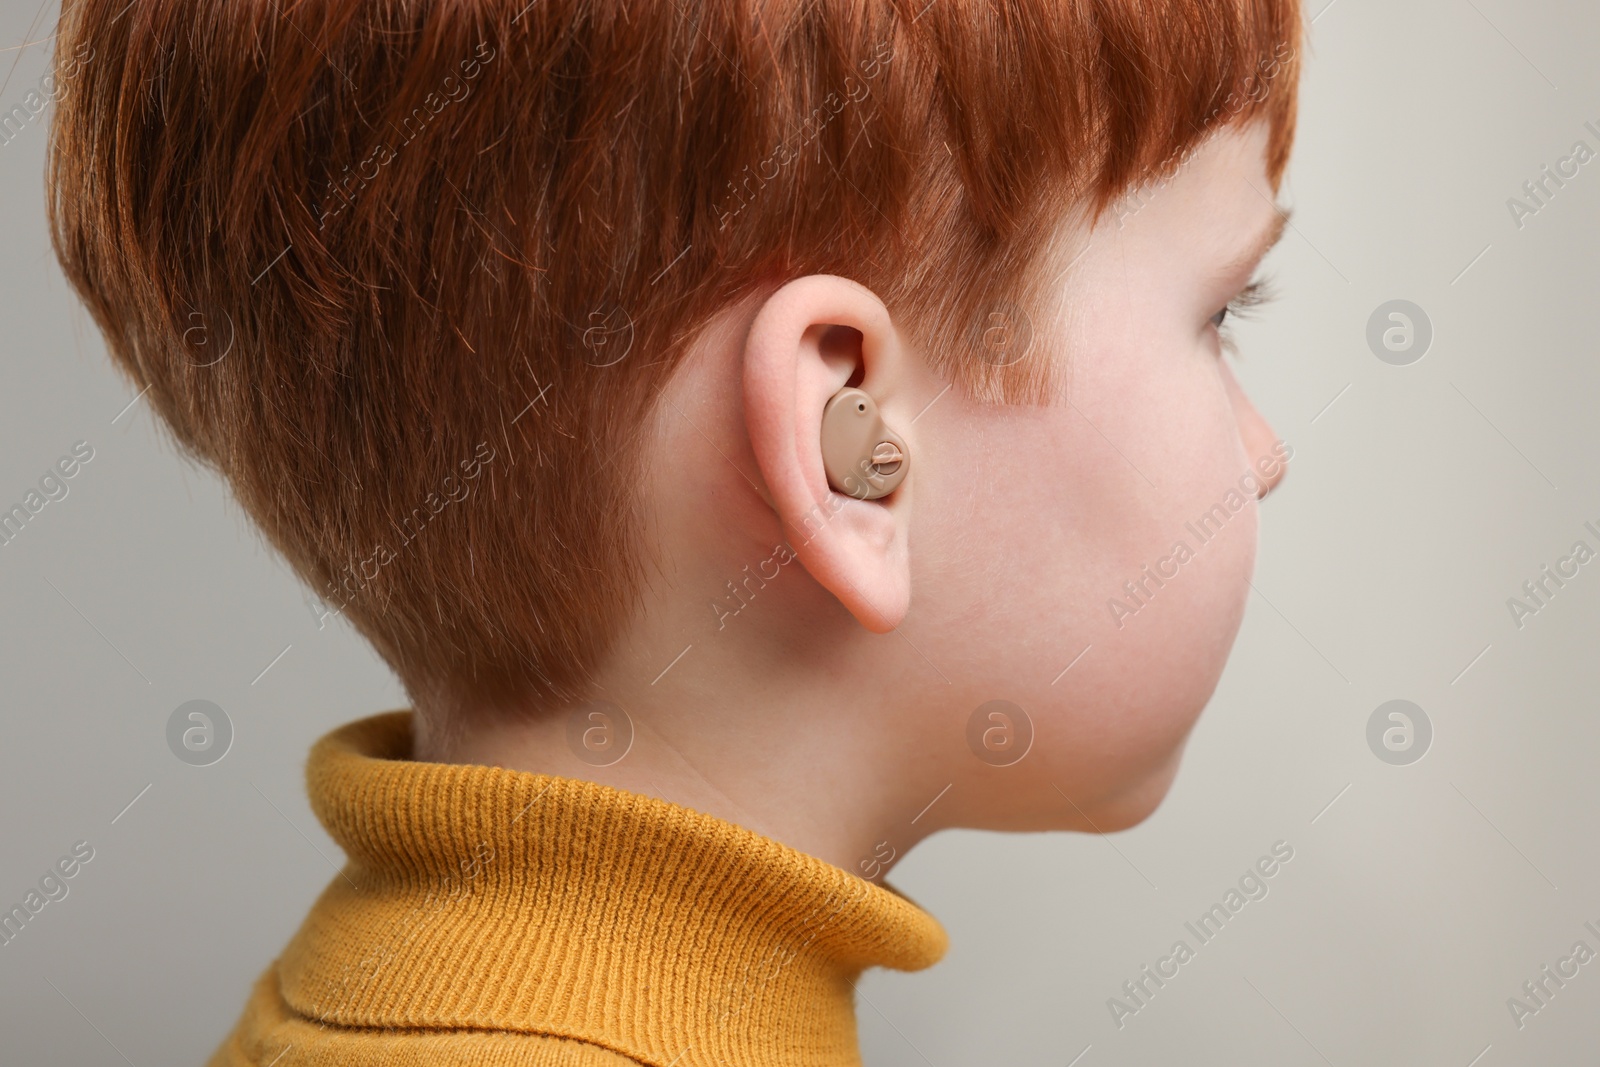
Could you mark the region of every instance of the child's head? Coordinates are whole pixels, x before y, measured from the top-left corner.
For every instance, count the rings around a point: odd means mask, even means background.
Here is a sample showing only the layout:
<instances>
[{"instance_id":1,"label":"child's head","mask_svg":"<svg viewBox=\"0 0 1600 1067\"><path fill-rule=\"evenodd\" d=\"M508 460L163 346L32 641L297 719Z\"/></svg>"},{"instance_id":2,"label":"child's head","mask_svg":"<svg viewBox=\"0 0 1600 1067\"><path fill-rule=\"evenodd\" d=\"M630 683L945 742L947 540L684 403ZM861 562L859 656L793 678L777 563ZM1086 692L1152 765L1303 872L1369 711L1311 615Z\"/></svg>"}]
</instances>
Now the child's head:
<instances>
[{"instance_id":1,"label":"child's head","mask_svg":"<svg viewBox=\"0 0 1600 1067\"><path fill-rule=\"evenodd\" d=\"M1254 547L1255 497L1279 478L1285 456L1222 362L1215 319L1241 292L1279 217L1272 203L1293 135L1300 26L1296 2L1002 3L635 4L572 0L414 4L76 0L63 13L60 54L93 47L59 100L50 169L56 248L121 364L186 447L224 473L244 506L324 601L372 640L417 700L430 746L607 698L640 720L692 705L729 720L723 757L738 759L744 726L785 732L798 759L850 745L920 767L926 781L960 781L938 821L1000 826L1129 824L1164 793L1183 739L1214 686L1240 619ZM822 405L847 383L871 392L914 458L899 490L870 503L828 492L818 448ZM1026 717L992 718L991 700L1014 702Z\"/></svg>"}]
</instances>

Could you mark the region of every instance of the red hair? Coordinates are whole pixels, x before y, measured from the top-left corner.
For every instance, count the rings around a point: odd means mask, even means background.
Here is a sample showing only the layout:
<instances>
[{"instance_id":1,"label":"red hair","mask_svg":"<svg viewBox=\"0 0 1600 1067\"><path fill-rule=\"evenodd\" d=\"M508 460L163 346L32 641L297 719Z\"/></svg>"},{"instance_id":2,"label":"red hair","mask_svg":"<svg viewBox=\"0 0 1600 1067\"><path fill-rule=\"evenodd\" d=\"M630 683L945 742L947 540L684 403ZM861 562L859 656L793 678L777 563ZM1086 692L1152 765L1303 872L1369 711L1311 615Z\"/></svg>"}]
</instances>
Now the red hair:
<instances>
[{"instance_id":1,"label":"red hair","mask_svg":"<svg viewBox=\"0 0 1600 1067\"><path fill-rule=\"evenodd\" d=\"M1301 27L1297 0L819 0L713 0L685 5L614 0L310 0L281 6L273 0L67 0L57 56L92 47L59 100L49 163L52 229L59 260L106 336L111 353L186 449L220 471L266 534L325 601L350 616L426 708L574 701L635 606L641 567L636 491L646 413L697 329L731 300L804 273L846 274L874 290L937 369L973 392L1009 401L1042 401L1048 375L1041 359L1005 367L981 358L981 334L994 310L1032 306L1052 225L1074 206L1098 216L1134 183L1169 171L1213 129L1258 116L1271 122L1268 170L1276 185L1292 143Z\"/></svg>"}]
</instances>

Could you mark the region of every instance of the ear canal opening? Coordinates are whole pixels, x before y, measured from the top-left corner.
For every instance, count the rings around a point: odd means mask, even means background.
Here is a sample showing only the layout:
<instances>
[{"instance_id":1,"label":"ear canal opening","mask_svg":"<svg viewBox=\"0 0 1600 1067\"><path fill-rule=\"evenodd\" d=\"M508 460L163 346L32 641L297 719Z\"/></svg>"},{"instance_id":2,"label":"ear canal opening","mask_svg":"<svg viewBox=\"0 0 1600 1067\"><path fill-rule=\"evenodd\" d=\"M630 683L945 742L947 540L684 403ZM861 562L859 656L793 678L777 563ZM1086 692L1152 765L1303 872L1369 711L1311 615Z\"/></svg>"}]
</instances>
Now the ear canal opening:
<instances>
[{"instance_id":1,"label":"ear canal opening","mask_svg":"<svg viewBox=\"0 0 1600 1067\"><path fill-rule=\"evenodd\" d=\"M848 357L853 365L849 377L841 388L858 388L865 378L865 367L862 353L864 338L860 331L853 327L835 324L828 327L823 338L823 344L827 351L834 355Z\"/></svg>"}]
</instances>

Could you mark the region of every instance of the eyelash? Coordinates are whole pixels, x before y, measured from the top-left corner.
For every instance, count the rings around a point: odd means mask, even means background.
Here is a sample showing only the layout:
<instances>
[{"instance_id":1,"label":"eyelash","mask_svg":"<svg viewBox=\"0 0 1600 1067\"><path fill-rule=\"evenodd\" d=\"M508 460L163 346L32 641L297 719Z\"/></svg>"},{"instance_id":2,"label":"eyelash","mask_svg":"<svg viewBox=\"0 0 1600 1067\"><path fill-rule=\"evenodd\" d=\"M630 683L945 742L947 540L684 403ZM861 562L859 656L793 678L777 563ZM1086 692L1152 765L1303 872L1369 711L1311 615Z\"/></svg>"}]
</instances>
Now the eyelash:
<instances>
[{"instance_id":1,"label":"eyelash","mask_svg":"<svg viewBox=\"0 0 1600 1067\"><path fill-rule=\"evenodd\" d=\"M1247 286L1222 309L1212 316L1211 323L1217 329L1223 350L1235 355L1239 354L1235 338L1227 326L1227 317L1251 318L1260 308L1276 299L1278 295L1270 278L1255 280Z\"/></svg>"}]
</instances>

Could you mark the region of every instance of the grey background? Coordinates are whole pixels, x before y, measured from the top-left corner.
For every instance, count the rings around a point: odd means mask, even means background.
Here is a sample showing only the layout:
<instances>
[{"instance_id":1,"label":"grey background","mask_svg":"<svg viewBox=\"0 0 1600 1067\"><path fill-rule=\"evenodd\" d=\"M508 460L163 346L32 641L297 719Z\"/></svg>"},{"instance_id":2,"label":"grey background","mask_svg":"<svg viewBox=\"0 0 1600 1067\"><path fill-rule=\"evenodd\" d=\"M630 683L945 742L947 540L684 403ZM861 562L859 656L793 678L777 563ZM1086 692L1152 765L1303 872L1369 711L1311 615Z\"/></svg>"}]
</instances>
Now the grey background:
<instances>
[{"instance_id":1,"label":"grey background","mask_svg":"<svg viewBox=\"0 0 1600 1067\"><path fill-rule=\"evenodd\" d=\"M1519 631L1505 601L1599 521L1595 291L1599 288L1600 159L1587 166L1519 231L1505 201L1581 138L1598 150L1600 13L1593 4L1505 0L1337 0L1313 22L1296 151L1283 200L1295 206L1294 228L1268 263L1283 298L1241 331L1243 381L1296 454L1289 477L1265 509L1257 586L1234 655L1167 802L1145 825L1113 837L945 833L899 864L890 880L941 918L953 939L946 962L916 976L874 971L860 984L864 1052L870 1064L1438 1064L1458 1067L1591 1062L1600 1036L1600 960L1590 964L1519 1031L1505 1004L1521 985L1600 924L1600 728L1595 719L1600 562L1592 563ZM259 541L217 480L180 461L108 360L50 257L41 208L44 125L37 122L0 151L0 503L19 499L74 441L89 440L96 456L0 556L0 902L16 900L75 840L88 839L96 856L0 956L0 1058L7 1063L200 1063L235 1022L252 981L285 942L342 858L308 811L300 773L309 744L333 725L404 702L391 674L342 622L321 630L300 586ZM1176 939L1280 838L1296 855L1228 926L1119 1031L1105 1002ZM0 1L0 112L19 102L44 71L43 46L56 11ZM168 714L197 697L218 702L234 722L233 750L209 768L184 765L165 746ZM1370 311L1393 298L1419 303L1435 326L1432 350L1411 367L1380 363L1363 340ZM1366 747L1371 711L1394 697L1416 701L1434 724L1433 749L1412 766L1388 766Z\"/></svg>"}]
</instances>

